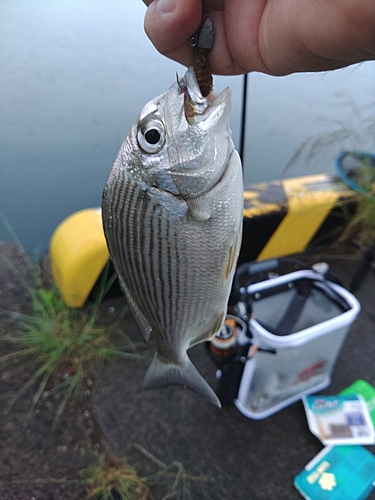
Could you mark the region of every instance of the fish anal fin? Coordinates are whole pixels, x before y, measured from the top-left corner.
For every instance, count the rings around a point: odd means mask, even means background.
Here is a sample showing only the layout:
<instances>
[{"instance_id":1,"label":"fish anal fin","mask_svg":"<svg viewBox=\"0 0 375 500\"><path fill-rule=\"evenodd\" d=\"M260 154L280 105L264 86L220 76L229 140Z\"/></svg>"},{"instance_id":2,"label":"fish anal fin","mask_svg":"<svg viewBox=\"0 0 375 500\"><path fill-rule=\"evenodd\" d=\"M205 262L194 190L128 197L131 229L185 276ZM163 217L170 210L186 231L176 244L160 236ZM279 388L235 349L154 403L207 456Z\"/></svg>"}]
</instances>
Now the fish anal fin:
<instances>
[{"instance_id":1,"label":"fish anal fin","mask_svg":"<svg viewBox=\"0 0 375 500\"><path fill-rule=\"evenodd\" d=\"M201 375L190 360L187 355L181 364L166 362L162 361L156 353L155 356L147 372L143 382L143 388L148 389L172 385L182 385L204 396L211 402L219 407L222 407L219 399L213 390Z\"/></svg>"},{"instance_id":2,"label":"fish anal fin","mask_svg":"<svg viewBox=\"0 0 375 500\"><path fill-rule=\"evenodd\" d=\"M224 323L226 315L226 311L225 311L221 313L220 313L217 318L211 330L208 335L208 339L212 338L214 335L220 331Z\"/></svg>"},{"instance_id":3,"label":"fish anal fin","mask_svg":"<svg viewBox=\"0 0 375 500\"><path fill-rule=\"evenodd\" d=\"M236 262L236 257L235 246L234 244L229 247L228 253L227 264L224 277L226 282L229 277L233 268L234 267Z\"/></svg>"},{"instance_id":4,"label":"fish anal fin","mask_svg":"<svg viewBox=\"0 0 375 500\"><path fill-rule=\"evenodd\" d=\"M225 282L229 278L237 263L238 256L240 248L242 237L242 227L237 230L234 239L228 250L227 264L226 267L224 276Z\"/></svg>"},{"instance_id":5,"label":"fish anal fin","mask_svg":"<svg viewBox=\"0 0 375 500\"><path fill-rule=\"evenodd\" d=\"M150 336L152 329L145 317L134 300L123 279L119 275L119 280L130 310L146 343Z\"/></svg>"},{"instance_id":6,"label":"fish anal fin","mask_svg":"<svg viewBox=\"0 0 375 500\"><path fill-rule=\"evenodd\" d=\"M214 319L208 330L204 331L204 333L194 338L190 344L189 348L190 347L199 343L202 342L210 340L215 334L219 332L222 327L223 324L226 316L226 310L224 311L219 313L215 319L214 317Z\"/></svg>"}]
</instances>

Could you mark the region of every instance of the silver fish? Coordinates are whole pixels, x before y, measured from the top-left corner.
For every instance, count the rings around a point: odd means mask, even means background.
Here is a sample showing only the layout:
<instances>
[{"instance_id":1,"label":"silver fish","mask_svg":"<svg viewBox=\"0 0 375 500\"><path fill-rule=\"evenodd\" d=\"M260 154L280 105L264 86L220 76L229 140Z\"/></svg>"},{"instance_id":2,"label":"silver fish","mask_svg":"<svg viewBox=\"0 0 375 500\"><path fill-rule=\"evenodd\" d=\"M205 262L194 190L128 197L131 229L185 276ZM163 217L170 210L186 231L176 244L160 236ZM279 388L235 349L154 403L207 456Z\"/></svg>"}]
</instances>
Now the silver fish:
<instances>
[{"instance_id":1,"label":"silver fish","mask_svg":"<svg viewBox=\"0 0 375 500\"><path fill-rule=\"evenodd\" d=\"M143 386L149 388L180 384L202 394L220 407L220 402L216 394L190 361L187 351L191 346L210 338L222 328L240 246L242 231L243 185L240 157L234 148L229 127L231 92L229 87L217 95L212 93L205 99L201 94L192 67L169 90L146 105L121 147L104 190L102 208L104 229L110 253L130 308L145 339L152 333L156 336L157 351L145 377Z\"/></svg>"}]
</instances>

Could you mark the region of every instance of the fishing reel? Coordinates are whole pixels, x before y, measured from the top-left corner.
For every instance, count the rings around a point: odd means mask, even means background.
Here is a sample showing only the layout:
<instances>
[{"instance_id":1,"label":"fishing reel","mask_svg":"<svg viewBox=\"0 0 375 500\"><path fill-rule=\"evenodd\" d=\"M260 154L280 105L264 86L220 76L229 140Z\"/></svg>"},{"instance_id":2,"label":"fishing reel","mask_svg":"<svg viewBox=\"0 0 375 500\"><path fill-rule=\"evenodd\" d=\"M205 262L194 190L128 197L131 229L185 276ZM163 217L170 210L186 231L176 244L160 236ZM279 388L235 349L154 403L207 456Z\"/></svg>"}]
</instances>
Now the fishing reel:
<instances>
[{"instance_id":1,"label":"fishing reel","mask_svg":"<svg viewBox=\"0 0 375 500\"><path fill-rule=\"evenodd\" d=\"M252 355L250 351L252 347L249 332L248 324L242 318L228 314L222 328L208 343L208 349L216 365L216 377L218 382L217 393L222 405L231 404L236 397L246 361Z\"/></svg>"},{"instance_id":2,"label":"fishing reel","mask_svg":"<svg viewBox=\"0 0 375 500\"><path fill-rule=\"evenodd\" d=\"M253 312L253 306L252 301L257 299L248 292L250 285L277 277L297 270L306 269L306 263L293 258L286 257L281 259L271 259L264 261L241 264L236 271L228 304L227 315L223 327L208 343L208 350L216 365L217 394L223 405L229 405L236 399L245 365L247 361L255 356L259 350L271 354L277 354L275 350L262 348L255 344L251 330L251 319ZM320 262L312 266L313 270L322 275L326 275L330 272L328 264ZM330 276L330 280L338 282Z\"/></svg>"},{"instance_id":3,"label":"fishing reel","mask_svg":"<svg viewBox=\"0 0 375 500\"><path fill-rule=\"evenodd\" d=\"M246 361L254 356L258 349L253 343L249 323L252 312L252 302L247 290L250 284L277 276L275 271L279 266L279 259L272 259L265 261L241 264L236 271L228 304L227 315L223 327L208 343L208 349L217 367L216 376L218 382L217 393L222 405L231 404L236 397Z\"/></svg>"}]
</instances>

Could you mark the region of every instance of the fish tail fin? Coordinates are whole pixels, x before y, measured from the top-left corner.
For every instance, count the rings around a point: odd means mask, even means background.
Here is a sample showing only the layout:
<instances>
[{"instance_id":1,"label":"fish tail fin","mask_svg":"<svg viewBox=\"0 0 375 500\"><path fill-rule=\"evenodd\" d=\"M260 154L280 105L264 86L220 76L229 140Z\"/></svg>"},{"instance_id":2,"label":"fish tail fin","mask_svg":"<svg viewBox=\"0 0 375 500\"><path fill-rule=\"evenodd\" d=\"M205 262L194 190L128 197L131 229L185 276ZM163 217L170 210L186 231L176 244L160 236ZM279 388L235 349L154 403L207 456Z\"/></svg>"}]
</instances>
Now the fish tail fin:
<instances>
[{"instance_id":1,"label":"fish tail fin","mask_svg":"<svg viewBox=\"0 0 375 500\"><path fill-rule=\"evenodd\" d=\"M164 363L156 354L147 372L143 382L143 387L148 389L170 385L183 385L207 398L214 404L221 408L221 404L219 399L213 390L201 375L187 356L182 364L170 363Z\"/></svg>"}]
</instances>

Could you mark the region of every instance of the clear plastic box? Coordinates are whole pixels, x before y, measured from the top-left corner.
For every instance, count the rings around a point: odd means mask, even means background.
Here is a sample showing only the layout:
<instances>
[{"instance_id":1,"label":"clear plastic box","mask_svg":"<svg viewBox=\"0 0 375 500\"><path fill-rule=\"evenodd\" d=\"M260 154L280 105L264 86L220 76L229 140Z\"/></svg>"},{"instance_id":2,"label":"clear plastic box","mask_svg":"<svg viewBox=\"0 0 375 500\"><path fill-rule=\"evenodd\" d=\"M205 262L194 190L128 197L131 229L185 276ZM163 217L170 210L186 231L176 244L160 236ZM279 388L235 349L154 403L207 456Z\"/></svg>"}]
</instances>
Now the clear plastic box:
<instances>
[{"instance_id":1,"label":"clear plastic box","mask_svg":"<svg viewBox=\"0 0 375 500\"><path fill-rule=\"evenodd\" d=\"M255 419L262 419L276 412L306 395L326 388L330 383L333 368L350 327L360 311L360 304L354 296L342 287L325 279L323 275L311 270L303 270L251 285L247 290L252 299L253 313L250 323L250 329L253 336L252 357L246 361L235 405L245 416Z\"/></svg>"}]
</instances>

